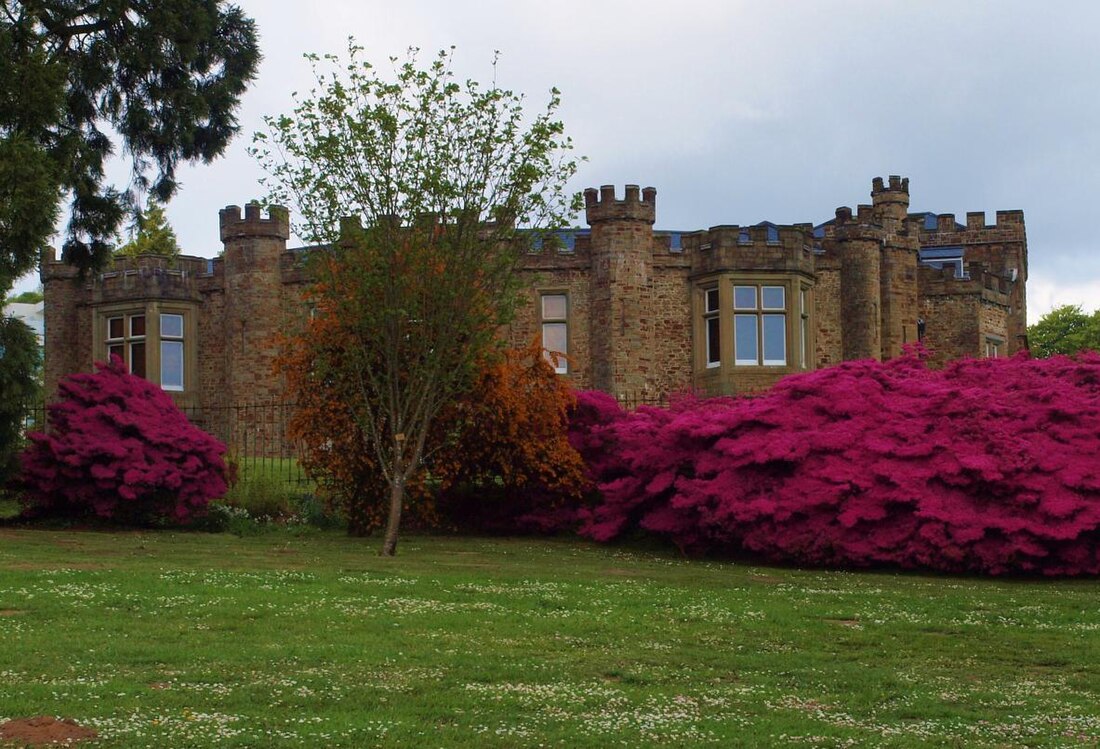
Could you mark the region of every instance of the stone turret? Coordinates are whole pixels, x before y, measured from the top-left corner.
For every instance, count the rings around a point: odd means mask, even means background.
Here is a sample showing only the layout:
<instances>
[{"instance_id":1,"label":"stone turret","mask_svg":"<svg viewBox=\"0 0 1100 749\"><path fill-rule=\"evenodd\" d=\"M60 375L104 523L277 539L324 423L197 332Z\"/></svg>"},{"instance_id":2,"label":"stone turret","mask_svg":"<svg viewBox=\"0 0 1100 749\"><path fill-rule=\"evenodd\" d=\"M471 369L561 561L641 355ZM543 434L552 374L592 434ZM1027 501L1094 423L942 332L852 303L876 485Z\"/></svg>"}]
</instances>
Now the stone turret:
<instances>
[{"instance_id":1,"label":"stone turret","mask_svg":"<svg viewBox=\"0 0 1100 749\"><path fill-rule=\"evenodd\" d=\"M896 232L906 219L910 202L908 178L903 178L897 175L891 175L886 183L880 176L873 179L871 195L873 208L881 224L890 233Z\"/></svg>"},{"instance_id":2,"label":"stone turret","mask_svg":"<svg viewBox=\"0 0 1100 749\"><path fill-rule=\"evenodd\" d=\"M641 191L637 185L626 185L624 199L616 199L614 185L603 185L599 191L591 187L584 192L587 222L591 227L591 350L593 386L618 395L644 392L652 381L654 373L652 320L649 291L653 264L653 226L656 216L656 190L650 186Z\"/></svg>"},{"instance_id":3,"label":"stone turret","mask_svg":"<svg viewBox=\"0 0 1100 749\"><path fill-rule=\"evenodd\" d=\"M225 397L228 403L238 404L272 400L281 397L281 387L272 370L276 335L282 328L282 301L283 287L280 269L280 261L290 234L288 214L284 208L273 205L267 218L262 217L260 205L250 204L245 207L243 219L239 206L228 206L220 212L220 236L224 246L225 317Z\"/></svg>"},{"instance_id":4,"label":"stone turret","mask_svg":"<svg viewBox=\"0 0 1100 749\"><path fill-rule=\"evenodd\" d=\"M884 235L883 227L875 221L873 205L860 205L854 217L851 208L843 207L836 209L836 238L841 262L840 277L843 358L847 360L872 358L880 359L882 338L881 317L881 247Z\"/></svg>"}]
</instances>

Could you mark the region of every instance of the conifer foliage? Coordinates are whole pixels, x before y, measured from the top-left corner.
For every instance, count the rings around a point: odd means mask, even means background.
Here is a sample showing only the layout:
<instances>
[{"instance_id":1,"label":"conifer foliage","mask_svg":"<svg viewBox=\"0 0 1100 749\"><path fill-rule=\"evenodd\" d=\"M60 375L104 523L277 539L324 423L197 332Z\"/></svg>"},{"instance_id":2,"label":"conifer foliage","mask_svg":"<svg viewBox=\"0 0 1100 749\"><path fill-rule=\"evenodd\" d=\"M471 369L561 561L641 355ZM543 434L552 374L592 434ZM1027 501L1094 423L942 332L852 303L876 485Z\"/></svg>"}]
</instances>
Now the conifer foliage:
<instances>
[{"instance_id":1,"label":"conifer foliage","mask_svg":"<svg viewBox=\"0 0 1100 749\"><path fill-rule=\"evenodd\" d=\"M174 230L167 220L163 206L150 198L145 210L136 214L133 234L130 241L116 250L114 255L133 258L143 255L158 255L176 258L180 253L180 247Z\"/></svg>"},{"instance_id":2,"label":"conifer foliage","mask_svg":"<svg viewBox=\"0 0 1100 749\"><path fill-rule=\"evenodd\" d=\"M236 110L243 92L257 70L260 57L255 23L235 6L221 0L75 2L71 0L0 0L0 294L21 274L33 267L54 229L61 202L68 196L70 217L63 249L65 259L88 271L109 260L112 241L136 192L150 191L158 200L166 201L177 191L176 170L180 163L209 162L222 153L237 130ZM131 186L122 190L104 183L107 158L120 150L132 161Z\"/></svg>"},{"instance_id":3,"label":"conifer foliage","mask_svg":"<svg viewBox=\"0 0 1100 749\"><path fill-rule=\"evenodd\" d=\"M1100 376L1100 356L961 360L939 370L927 369L920 355L913 354L884 363L863 360L784 379L766 395L751 399L685 400L667 410L646 408L624 414L603 394L581 393L571 438L587 461L602 494L602 502L589 514L581 532L604 542L639 529L667 537L686 551L727 553L747 549L774 561L857 567L884 565L955 572L1073 574L1100 574Z\"/></svg>"},{"instance_id":4,"label":"conifer foliage","mask_svg":"<svg viewBox=\"0 0 1100 749\"><path fill-rule=\"evenodd\" d=\"M125 522L184 521L204 512L208 502L225 494L225 445L193 425L158 386L128 373L117 357L110 365L100 364L98 373L72 375L60 383L58 400L48 407L49 432L29 434L31 444L22 455L22 481L31 513L36 514L97 517Z\"/></svg>"},{"instance_id":5,"label":"conifer foliage","mask_svg":"<svg viewBox=\"0 0 1100 749\"><path fill-rule=\"evenodd\" d=\"M37 376L40 367L40 356L38 343L32 330L20 320L0 314L0 492L16 472L18 464L17 457L22 440L23 425L27 407L31 406L41 396Z\"/></svg>"}]
</instances>

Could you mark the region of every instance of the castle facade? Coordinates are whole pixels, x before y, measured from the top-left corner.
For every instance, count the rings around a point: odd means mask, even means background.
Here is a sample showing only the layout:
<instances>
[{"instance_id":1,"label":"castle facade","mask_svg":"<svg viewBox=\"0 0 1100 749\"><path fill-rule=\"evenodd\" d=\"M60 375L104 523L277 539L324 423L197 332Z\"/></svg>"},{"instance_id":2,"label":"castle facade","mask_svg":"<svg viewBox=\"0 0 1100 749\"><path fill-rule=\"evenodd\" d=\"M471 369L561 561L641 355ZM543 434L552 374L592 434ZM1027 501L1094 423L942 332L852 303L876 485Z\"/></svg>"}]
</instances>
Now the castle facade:
<instances>
[{"instance_id":1,"label":"castle facade","mask_svg":"<svg viewBox=\"0 0 1100 749\"><path fill-rule=\"evenodd\" d=\"M564 354L556 368L580 388L597 388L619 396L652 397L687 390L718 394L760 391L785 375L854 359L895 357L906 344L922 340L939 359L1010 355L1026 347L1026 235L1022 211L997 211L995 223L987 224L984 213L969 213L963 223L950 214L910 213L908 179L874 179L870 204L836 210L835 217L822 224L719 225L692 232L656 231L656 190L628 185L621 199L611 185L585 191L587 228L559 232L520 259L529 297L507 334L519 346L540 335L546 347ZM219 234L226 250L220 259L147 257L120 261L102 273L81 280L74 268L46 256L40 266L45 298L45 381L50 393L64 374L93 369L93 362L119 355L133 371L163 386L181 406L196 409L280 400L282 387L273 369L276 334L306 317L302 294L310 280L301 262L308 248L288 249L289 225L284 211L264 216L257 205L222 209Z\"/></svg>"}]
</instances>

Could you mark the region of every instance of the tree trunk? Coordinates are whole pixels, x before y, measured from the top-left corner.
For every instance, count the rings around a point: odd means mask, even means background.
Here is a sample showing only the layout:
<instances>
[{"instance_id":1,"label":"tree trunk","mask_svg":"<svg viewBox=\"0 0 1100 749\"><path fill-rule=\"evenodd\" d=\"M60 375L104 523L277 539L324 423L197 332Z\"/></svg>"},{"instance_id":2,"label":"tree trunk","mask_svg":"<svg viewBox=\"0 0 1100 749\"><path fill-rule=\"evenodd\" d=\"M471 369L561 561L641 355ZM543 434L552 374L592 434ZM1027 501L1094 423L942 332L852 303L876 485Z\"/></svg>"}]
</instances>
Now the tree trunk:
<instances>
[{"instance_id":1,"label":"tree trunk","mask_svg":"<svg viewBox=\"0 0 1100 749\"><path fill-rule=\"evenodd\" d=\"M403 506L404 492L404 479L398 475L391 484L390 505L383 544L381 552L381 556L395 556L400 523Z\"/></svg>"}]
</instances>

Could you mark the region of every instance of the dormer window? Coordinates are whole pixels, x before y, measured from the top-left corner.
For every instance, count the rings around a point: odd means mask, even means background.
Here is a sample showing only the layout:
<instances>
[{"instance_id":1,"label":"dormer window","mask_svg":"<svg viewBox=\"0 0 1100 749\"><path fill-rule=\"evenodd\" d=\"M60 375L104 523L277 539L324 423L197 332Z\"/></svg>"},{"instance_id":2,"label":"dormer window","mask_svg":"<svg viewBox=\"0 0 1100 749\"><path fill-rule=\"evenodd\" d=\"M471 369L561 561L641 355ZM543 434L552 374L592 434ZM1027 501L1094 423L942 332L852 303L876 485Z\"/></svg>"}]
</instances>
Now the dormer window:
<instances>
[{"instance_id":1,"label":"dormer window","mask_svg":"<svg viewBox=\"0 0 1100 749\"><path fill-rule=\"evenodd\" d=\"M923 264L938 269L953 268L955 278L964 279L968 277L965 271L964 260L964 249L960 247L937 247L935 248L921 248L919 252L919 261Z\"/></svg>"}]
</instances>

